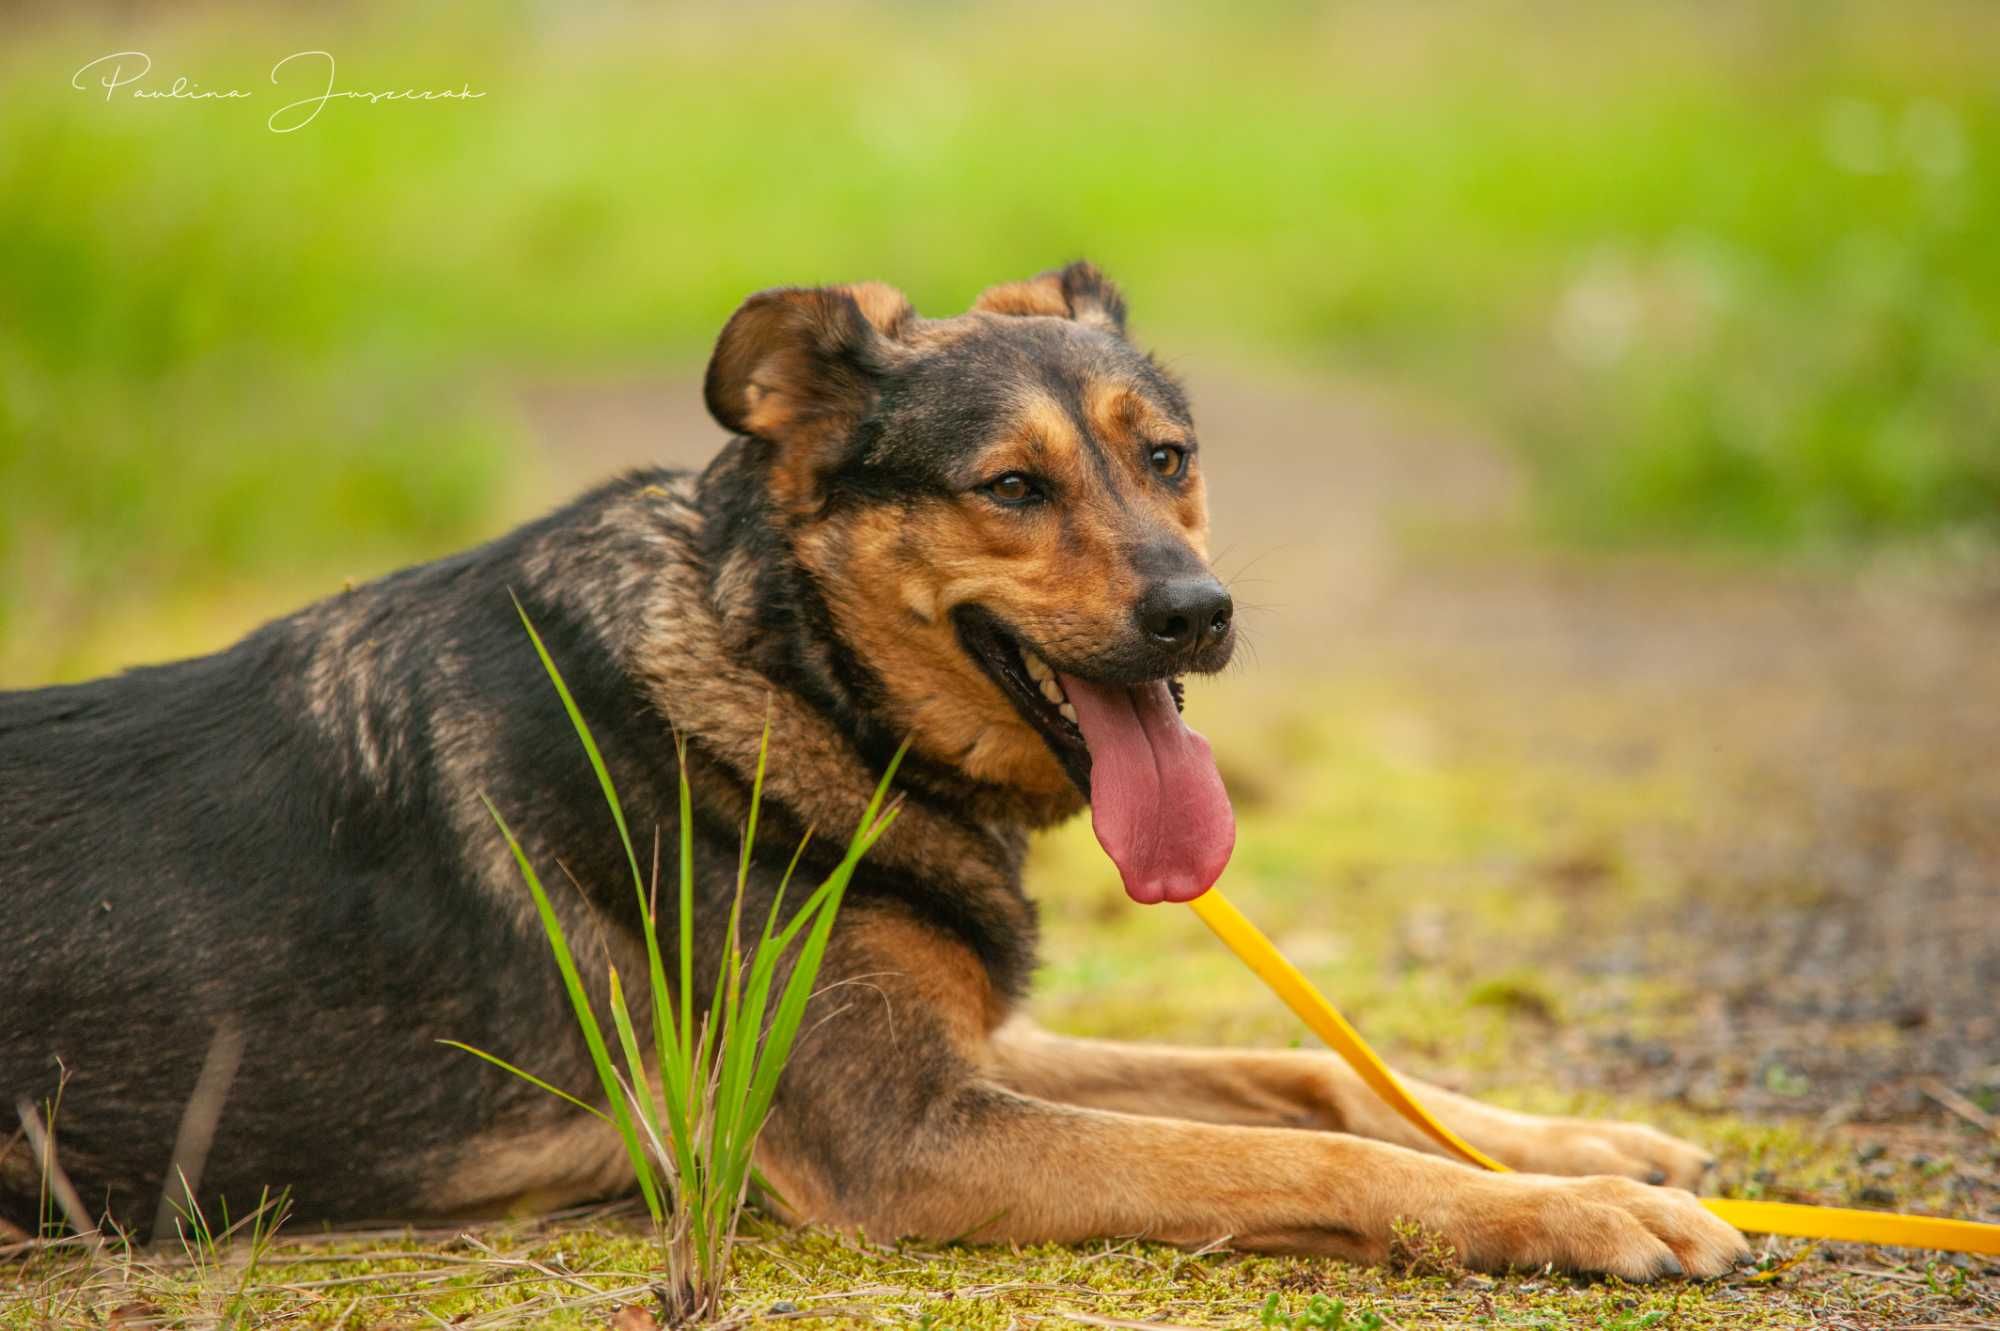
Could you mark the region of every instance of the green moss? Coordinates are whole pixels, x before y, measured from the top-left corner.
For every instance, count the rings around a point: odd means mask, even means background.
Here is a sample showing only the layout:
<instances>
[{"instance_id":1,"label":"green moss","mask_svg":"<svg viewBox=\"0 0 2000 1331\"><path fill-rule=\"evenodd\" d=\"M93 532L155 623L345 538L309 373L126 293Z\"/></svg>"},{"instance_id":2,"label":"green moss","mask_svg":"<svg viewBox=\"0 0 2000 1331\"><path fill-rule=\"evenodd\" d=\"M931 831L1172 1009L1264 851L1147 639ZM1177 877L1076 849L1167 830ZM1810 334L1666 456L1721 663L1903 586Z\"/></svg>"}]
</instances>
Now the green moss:
<instances>
[{"instance_id":1,"label":"green moss","mask_svg":"<svg viewBox=\"0 0 2000 1331\"><path fill-rule=\"evenodd\" d=\"M838 1233L777 1231L755 1224L742 1250L728 1316L757 1325L789 1325L799 1310L824 1310L822 1324L992 1331L1067 1314L1200 1326L1248 1328L1271 1324L1269 1316L1309 1327L1337 1300L1354 1324L1371 1312L1393 1327L1640 1328L1796 1327L1818 1313L1840 1308L1871 1318L1941 1321L1964 1308L1965 1289L1946 1266L1933 1282L1875 1281L1812 1255L1770 1278L1755 1271L1717 1284L1643 1289L1551 1277L1410 1273L1294 1259L1188 1254L1139 1242L1008 1249L868 1244ZM500 1325L603 1328L618 1303L644 1303L655 1266L653 1245L629 1220L599 1219L581 1224L481 1232L480 1247L423 1235L375 1248L279 1247L259 1271L246 1326L277 1320L295 1326ZM84 1325L122 1303L143 1302L187 1323L213 1313L230 1282L141 1265L89 1274L43 1262L21 1272L24 1296L0 1315L0 1326Z\"/></svg>"}]
</instances>

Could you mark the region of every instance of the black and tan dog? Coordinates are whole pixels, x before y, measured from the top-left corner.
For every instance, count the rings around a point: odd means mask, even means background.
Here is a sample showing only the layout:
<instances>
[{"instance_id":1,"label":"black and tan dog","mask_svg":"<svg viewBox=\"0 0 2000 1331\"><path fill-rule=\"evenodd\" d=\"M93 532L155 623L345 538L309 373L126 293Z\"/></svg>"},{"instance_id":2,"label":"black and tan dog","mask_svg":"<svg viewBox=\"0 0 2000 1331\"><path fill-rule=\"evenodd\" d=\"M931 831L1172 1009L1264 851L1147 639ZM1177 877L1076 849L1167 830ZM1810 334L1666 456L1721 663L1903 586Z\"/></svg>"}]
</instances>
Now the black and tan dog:
<instances>
[{"instance_id":1,"label":"black and tan dog","mask_svg":"<svg viewBox=\"0 0 2000 1331\"><path fill-rule=\"evenodd\" d=\"M92 683L0 696L0 1087L7 1105L61 1095L59 1160L87 1203L143 1227L158 1203L191 1100L209 1103L201 1194L243 1210L265 1186L290 1188L299 1215L330 1220L459 1216L556 1205L618 1191L625 1160L608 1129L437 1040L462 1039L574 1088L594 1081L528 897L479 797L488 793L546 870L561 859L584 890L559 897L570 940L598 976L606 959L641 970L640 924L602 799L509 600L517 595L567 674L637 825L676 838L676 731L688 744L703 947L717 947L760 731L773 718L766 846L751 886L768 901L775 870L806 825L845 833L900 740L913 737L901 819L861 868L836 932L825 981L866 977L813 1017L759 1148L761 1169L801 1217L878 1234L1053 1242L1112 1235L1379 1259L1399 1218L1423 1222L1481 1267L1548 1264L1639 1279L1725 1270L1744 1244L1684 1191L1705 1165L1701 1152L1641 1126L1531 1118L1425 1090L1460 1133L1525 1172L1490 1176L1434 1155L1329 1056L1152 1048L1061 1039L1021 1020L1036 923L1019 874L1027 834L1084 808L1137 901L1186 900L1215 880L1235 829L1208 747L1178 717L1179 678L1219 669L1232 652L1231 599L1206 567L1203 468L1182 390L1125 337L1122 299L1091 266L1078 265L986 292L967 315L929 321L883 285L766 291L724 328L707 375L707 404L734 438L701 474L634 474L488 546L352 590L262 629L221 654ZM0 1163L0 1210L34 1225L41 1171L20 1145Z\"/></svg>"}]
</instances>

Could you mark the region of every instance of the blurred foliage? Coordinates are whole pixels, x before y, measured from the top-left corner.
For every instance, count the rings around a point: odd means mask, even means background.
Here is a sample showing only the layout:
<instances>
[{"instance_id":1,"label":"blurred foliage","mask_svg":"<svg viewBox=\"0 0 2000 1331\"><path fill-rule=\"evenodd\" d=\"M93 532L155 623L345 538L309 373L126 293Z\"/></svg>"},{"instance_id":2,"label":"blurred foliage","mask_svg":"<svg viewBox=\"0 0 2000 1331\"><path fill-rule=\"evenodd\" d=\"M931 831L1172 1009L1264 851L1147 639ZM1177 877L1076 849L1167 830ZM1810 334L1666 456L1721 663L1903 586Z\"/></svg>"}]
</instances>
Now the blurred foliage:
<instances>
[{"instance_id":1,"label":"blurred foliage","mask_svg":"<svg viewBox=\"0 0 2000 1331\"><path fill-rule=\"evenodd\" d=\"M0 635L54 635L101 603L333 564L343 570L444 547L478 528L518 459L507 387L520 374L693 361L742 294L775 283L885 277L934 314L961 309L981 286L1088 253L1129 287L1143 334L1176 349L1222 346L1368 374L1449 398L1528 452L1551 526L1584 541L1713 541L1762 549L1833 548L2000 522L2000 10L1925 0L1911 4L1075 7L869 5L576 13L560 5L147 10L0 22L0 485ZM313 46L337 53L343 88L474 86L484 100L424 105L334 104L298 133L268 133L276 59ZM256 94L236 103L142 102L69 87L84 60L124 48L151 53L150 88L180 76Z\"/></svg>"}]
</instances>

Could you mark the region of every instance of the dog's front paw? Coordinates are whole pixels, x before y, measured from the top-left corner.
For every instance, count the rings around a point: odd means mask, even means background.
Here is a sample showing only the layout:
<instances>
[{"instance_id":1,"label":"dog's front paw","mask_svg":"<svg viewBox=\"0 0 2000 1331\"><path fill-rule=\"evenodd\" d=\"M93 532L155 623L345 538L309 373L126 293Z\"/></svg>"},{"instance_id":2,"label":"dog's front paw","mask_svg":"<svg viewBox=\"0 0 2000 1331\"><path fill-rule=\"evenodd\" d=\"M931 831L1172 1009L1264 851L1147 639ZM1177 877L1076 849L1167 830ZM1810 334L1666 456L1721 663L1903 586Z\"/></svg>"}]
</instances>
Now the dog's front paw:
<instances>
[{"instance_id":1,"label":"dog's front paw","mask_svg":"<svg viewBox=\"0 0 2000 1331\"><path fill-rule=\"evenodd\" d=\"M1636 1283L1676 1275L1708 1280L1725 1274L1752 1255L1743 1237L1684 1190L1650 1186L1622 1177L1555 1178L1526 1175L1488 1175L1460 1199L1446 1231L1468 1265L1483 1270L1529 1269L1550 1265L1569 1273L1614 1275Z\"/></svg>"},{"instance_id":2,"label":"dog's front paw","mask_svg":"<svg viewBox=\"0 0 2000 1331\"><path fill-rule=\"evenodd\" d=\"M1506 1135L1501 1154L1503 1162L1522 1172L1562 1176L1616 1175L1649 1183L1692 1190L1715 1163L1704 1149L1641 1124L1614 1120L1558 1119L1533 1119Z\"/></svg>"}]
</instances>

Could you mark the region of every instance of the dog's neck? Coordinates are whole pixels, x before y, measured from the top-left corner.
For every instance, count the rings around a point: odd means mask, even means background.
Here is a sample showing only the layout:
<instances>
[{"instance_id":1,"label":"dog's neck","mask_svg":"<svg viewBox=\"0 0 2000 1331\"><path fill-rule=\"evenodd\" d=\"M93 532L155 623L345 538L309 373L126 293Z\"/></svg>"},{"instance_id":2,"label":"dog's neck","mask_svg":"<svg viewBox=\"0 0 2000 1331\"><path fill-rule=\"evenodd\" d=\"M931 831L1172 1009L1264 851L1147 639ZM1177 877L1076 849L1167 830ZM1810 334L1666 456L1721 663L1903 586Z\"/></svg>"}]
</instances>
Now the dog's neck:
<instances>
[{"instance_id":1,"label":"dog's neck","mask_svg":"<svg viewBox=\"0 0 2000 1331\"><path fill-rule=\"evenodd\" d=\"M834 634L821 597L795 559L765 500L757 442L738 438L701 474L641 473L604 495L603 525L646 532L645 584L636 613L604 634L672 729L748 789L767 722L770 735L765 796L837 844L856 824L900 739L871 712L878 684ZM941 764L911 753L896 778L902 812L871 854L870 863L958 890L1017 898L1027 831L1050 820L1047 811L1019 794L969 780ZM630 578L598 564L592 576Z\"/></svg>"}]
</instances>

